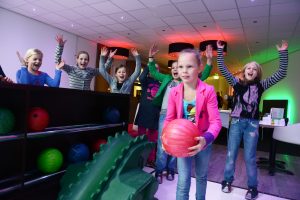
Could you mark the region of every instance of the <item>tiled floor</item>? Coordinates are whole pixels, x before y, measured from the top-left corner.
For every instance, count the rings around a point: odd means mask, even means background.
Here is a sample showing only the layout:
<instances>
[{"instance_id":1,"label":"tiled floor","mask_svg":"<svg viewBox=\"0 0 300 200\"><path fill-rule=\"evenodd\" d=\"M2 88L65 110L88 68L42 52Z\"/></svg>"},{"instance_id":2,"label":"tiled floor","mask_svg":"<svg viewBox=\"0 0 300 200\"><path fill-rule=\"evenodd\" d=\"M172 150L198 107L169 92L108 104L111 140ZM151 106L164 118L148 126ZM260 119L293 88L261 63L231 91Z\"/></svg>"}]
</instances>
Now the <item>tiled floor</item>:
<instances>
[{"instance_id":1,"label":"tiled floor","mask_svg":"<svg viewBox=\"0 0 300 200\"><path fill-rule=\"evenodd\" d=\"M238 188L234 187L232 193L228 194L222 192L220 188L221 188L221 184L209 181L208 181L206 197L207 200L239 200L244 199L244 198L246 191L245 189ZM175 200L176 198L176 191L177 177L177 173L175 176L175 180L173 181L168 181L164 179L162 184L160 184L157 192L155 196L157 198L160 200ZM256 199L261 200L286 200L285 198L281 198L266 194L260 193L258 198ZM190 199L194 199L195 191L196 191L195 184L195 180L196 179L192 178L190 193ZM147 166L144 170L150 173L154 170L151 168L147 168Z\"/></svg>"}]
</instances>

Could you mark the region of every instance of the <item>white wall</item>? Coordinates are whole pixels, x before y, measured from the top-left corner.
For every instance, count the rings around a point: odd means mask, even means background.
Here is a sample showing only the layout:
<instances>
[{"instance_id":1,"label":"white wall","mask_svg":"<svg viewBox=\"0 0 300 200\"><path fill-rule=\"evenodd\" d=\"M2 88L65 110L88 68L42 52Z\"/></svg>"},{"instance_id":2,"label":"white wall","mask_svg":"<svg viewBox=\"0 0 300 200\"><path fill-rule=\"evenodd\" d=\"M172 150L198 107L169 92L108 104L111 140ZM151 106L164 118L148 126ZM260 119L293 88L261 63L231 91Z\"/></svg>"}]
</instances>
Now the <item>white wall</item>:
<instances>
[{"instance_id":1,"label":"white wall","mask_svg":"<svg viewBox=\"0 0 300 200\"><path fill-rule=\"evenodd\" d=\"M54 57L56 43L55 38L56 34L63 34L67 42L64 49L63 58L67 64L75 64L75 53L81 50L87 51L90 55L89 67L95 67L96 59L97 44L83 38L43 23L10 11L0 8L0 25L1 29L0 34L0 63L6 75L16 81L16 77L15 76L17 71L20 67L19 61L16 55L17 49L23 56L28 48L39 48L44 54L42 66L40 70L47 73L52 77L54 77L55 62ZM68 88L68 79L67 74L63 71L60 87ZM95 88L92 84L91 89Z\"/></svg>"}]
</instances>

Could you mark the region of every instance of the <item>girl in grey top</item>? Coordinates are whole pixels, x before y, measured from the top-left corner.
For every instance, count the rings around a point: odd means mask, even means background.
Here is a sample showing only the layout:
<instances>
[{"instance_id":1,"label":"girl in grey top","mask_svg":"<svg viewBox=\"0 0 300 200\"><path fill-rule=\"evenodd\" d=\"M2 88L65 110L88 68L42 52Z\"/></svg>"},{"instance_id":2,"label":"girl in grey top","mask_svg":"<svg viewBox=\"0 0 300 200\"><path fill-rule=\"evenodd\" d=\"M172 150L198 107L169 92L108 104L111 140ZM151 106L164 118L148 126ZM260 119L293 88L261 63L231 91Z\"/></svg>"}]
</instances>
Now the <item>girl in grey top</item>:
<instances>
[{"instance_id":1,"label":"girl in grey top","mask_svg":"<svg viewBox=\"0 0 300 200\"><path fill-rule=\"evenodd\" d=\"M139 54L137 50L133 48L131 51L132 55L134 56L136 61L136 65L135 70L131 76L129 78L126 70L126 66L122 65L116 68L115 71L115 77L112 76L106 71L108 67L104 65L105 57L108 53L108 49L106 47L102 47L101 50L100 61L99 65L99 70L104 79L108 82L110 89L111 93L117 93L130 94L134 81L136 80L140 73L141 69L141 59Z\"/></svg>"},{"instance_id":2,"label":"girl in grey top","mask_svg":"<svg viewBox=\"0 0 300 200\"><path fill-rule=\"evenodd\" d=\"M91 90L90 85L92 80L95 76L100 75L99 69L90 67L88 67L89 59L89 54L85 51L79 51L76 56L76 65L74 66L69 65L65 64L62 68L69 76L69 87L73 89L86 90ZM63 40L63 36L62 35L58 35L57 34L56 39L58 43L56 48L55 59L56 63L60 63L61 62L61 58L66 40ZM110 52L109 57L107 61L107 63L105 63L105 67L109 68L108 67L112 62L112 58L116 51L112 52Z\"/></svg>"}]
</instances>

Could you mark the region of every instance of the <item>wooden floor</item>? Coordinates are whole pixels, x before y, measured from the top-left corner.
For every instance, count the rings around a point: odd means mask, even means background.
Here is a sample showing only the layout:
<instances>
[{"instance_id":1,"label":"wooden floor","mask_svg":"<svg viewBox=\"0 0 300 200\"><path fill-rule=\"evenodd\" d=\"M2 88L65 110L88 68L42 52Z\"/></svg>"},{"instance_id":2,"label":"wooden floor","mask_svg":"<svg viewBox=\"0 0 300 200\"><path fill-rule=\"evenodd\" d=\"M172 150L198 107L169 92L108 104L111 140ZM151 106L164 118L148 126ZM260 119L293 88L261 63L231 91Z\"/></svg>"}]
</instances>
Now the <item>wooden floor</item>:
<instances>
[{"instance_id":1,"label":"wooden floor","mask_svg":"<svg viewBox=\"0 0 300 200\"><path fill-rule=\"evenodd\" d=\"M287 169L291 170L295 175L289 175L281 173L277 173L273 176L269 175L267 170L263 169L258 169L258 178L259 184L258 189L260 192L290 199L300 200L300 157L284 155L277 155L277 159L282 160L286 162ZM225 145L218 145L214 144L209 166L208 180L220 183L223 179L223 172L225 164L227 150ZM235 179L232 185L241 188L247 188L247 181L246 170L243 157L243 149L240 149L236 164ZM257 157L268 157L268 153L259 151L257 153Z\"/></svg>"}]
</instances>

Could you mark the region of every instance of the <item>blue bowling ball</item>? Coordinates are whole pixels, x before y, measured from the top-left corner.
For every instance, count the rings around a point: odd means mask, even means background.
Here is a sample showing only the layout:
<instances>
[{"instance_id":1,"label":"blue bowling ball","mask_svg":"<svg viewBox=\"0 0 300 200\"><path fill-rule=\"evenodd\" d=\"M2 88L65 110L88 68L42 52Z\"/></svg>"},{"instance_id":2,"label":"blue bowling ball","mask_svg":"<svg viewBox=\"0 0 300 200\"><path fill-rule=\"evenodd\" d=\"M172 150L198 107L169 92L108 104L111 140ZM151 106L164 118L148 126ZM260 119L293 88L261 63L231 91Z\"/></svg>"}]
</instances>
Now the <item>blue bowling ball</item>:
<instances>
[{"instance_id":1,"label":"blue bowling ball","mask_svg":"<svg viewBox=\"0 0 300 200\"><path fill-rule=\"evenodd\" d=\"M118 109L114 107L109 107L105 109L103 115L104 121L107 123L116 123L120 122L120 113Z\"/></svg>"},{"instance_id":2,"label":"blue bowling ball","mask_svg":"<svg viewBox=\"0 0 300 200\"><path fill-rule=\"evenodd\" d=\"M83 162L88 160L89 158L90 152L88 146L84 144L80 143L78 144L76 144L72 145L70 149L68 154L68 158L69 162L74 163Z\"/></svg>"}]
</instances>

